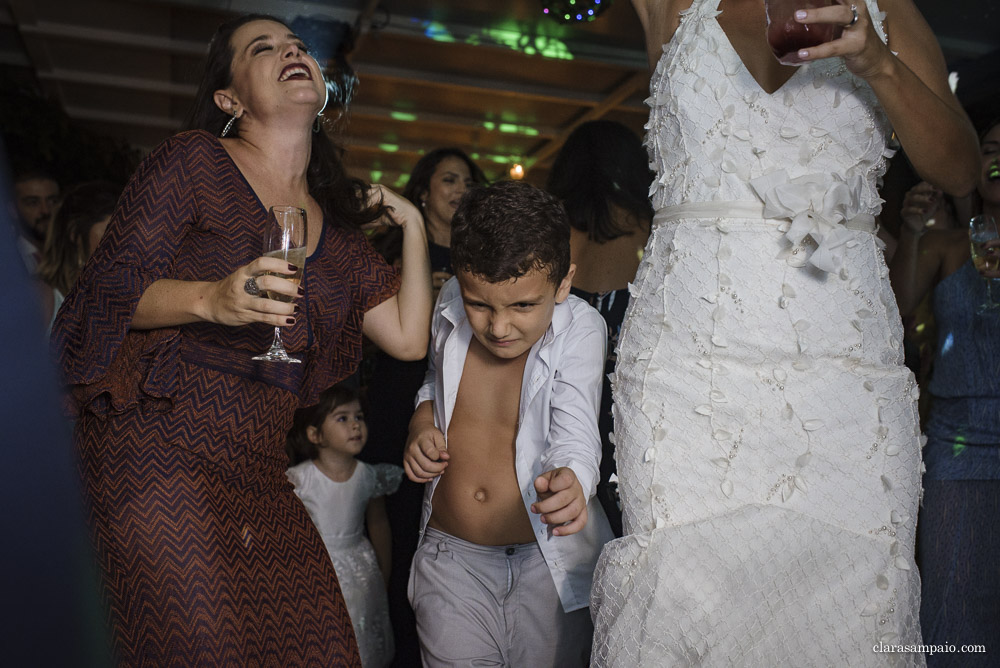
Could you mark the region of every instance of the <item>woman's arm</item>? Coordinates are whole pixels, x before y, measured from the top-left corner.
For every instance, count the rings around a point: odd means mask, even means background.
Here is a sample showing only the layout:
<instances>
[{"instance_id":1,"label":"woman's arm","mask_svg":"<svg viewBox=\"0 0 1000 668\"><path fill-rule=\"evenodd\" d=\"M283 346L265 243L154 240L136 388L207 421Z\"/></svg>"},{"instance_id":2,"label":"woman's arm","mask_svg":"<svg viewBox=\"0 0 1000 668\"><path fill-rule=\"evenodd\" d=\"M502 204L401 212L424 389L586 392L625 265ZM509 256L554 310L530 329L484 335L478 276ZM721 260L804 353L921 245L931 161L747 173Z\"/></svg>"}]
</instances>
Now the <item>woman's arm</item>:
<instances>
[{"instance_id":1,"label":"woman's arm","mask_svg":"<svg viewBox=\"0 0 1000 668\"><path fill-rule=\"evenodd\" d=\"M933 33L911 0L881 0L880 6L886 11L885 27L890 43L885 45L875 32L864 1L858 0L855 4L859 17L857 24L844 30L842 38L808 49L806 61L841 55L851 71L869 83L883 107L906 154L921 177L952 196L964 196L974 188L979 176L978 145L974 129L948 85L948 75L944 59ZM848 0L839 0L842 4L807 11L802 23L827 22L846 25L852 18Z\"/></svg>"},{"instance_id":2,"label":"woman's arm","mask_svg":"<svg viewBox=\"0 0 1000 668\"><path fill-rule=\"evenodd\" d=\"M913 312L938 280L950 251L955 248L953 231L928 230L927 221L935 217L943 224L947 215L940 192L924 181L912 188L905 195L901 210L901 228L897 247L890 264L890 279L901 315L905 317ZM964 232L960 236L964 245Z\"/></svg>"},{"instance_id":3,"label":"woman's arm","mask_svg":"<svg viewBox=\"0 0 1000 668\"><path fill-rule=\"evenodd\" d=\"M385 504L385 496L370 498L366 512L366 522L369 539L374 549L377 561L387 587L391 571L391 532Z\"/></svg>"},{"instance_id":4,"label":"woman's arm","mask_svg":"<svg viewBox=\"0 0 1000 668\"><path fill-rule=\"evenodd\" d=\"M429 337L432 305L432 294L426 233L420 213L411 203L385 188L374 186L373 191L381 191L385 203L390 209L393 221L403 229L401 285L398 293L364 313L363 333L386 353L400 360L419 360L426 354Z\"/></svg>"},{"instance_id":5,"label":"woman's arm","mask_svg":"<svg viewBox=\"0 0 1000 668\"><path fill-rule=\"evenodd\" d=\"M679 25L679 12L691 6L692 0L632 0L632 4L643 28L648 59L651 70L655 68L662 53L662 46L669 42Z\"/></svg>"},{"instance_id":6,"label":"woman's arm","mask_svg":"<svg viewBox=\"0 0 1000 668\"><path fill-rule=\"evenodd\" d=\"M262 275L266 272L290 274L295 273L287 263L275 258L261 257L218 282L207 282L160 279L149 285L143 293L136 307L131 324L132 329L151 329L176 326L201 321L234 326L260 322L276 326L293 325L297 308L295 304L249 295L244 287L249 278L254 277L259 289L283 293L294 298L299 296L297 285L279 277Z\"/></svg>"}]
</instances>

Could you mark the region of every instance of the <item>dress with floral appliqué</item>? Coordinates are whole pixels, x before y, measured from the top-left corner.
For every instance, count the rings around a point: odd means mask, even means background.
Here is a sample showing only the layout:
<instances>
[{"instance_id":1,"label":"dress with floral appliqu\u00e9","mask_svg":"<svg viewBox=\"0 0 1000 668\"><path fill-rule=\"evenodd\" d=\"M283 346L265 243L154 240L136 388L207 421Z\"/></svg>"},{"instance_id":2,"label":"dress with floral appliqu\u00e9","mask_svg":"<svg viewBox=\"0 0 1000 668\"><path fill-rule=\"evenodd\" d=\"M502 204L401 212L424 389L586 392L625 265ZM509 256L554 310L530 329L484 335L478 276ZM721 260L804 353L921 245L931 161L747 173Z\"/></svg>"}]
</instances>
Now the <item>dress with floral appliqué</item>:
<instances>
[{"instance_id":1,"label":"dress with floral appliqu\u00e9","mask_svg":"<svg viewBox=\"0 0 1000 668\"><path fill-rule=\"evenodd\" d=\"M333 481L319 470L311 459L288 469L287 475L322 537L333 563L356 636L363 666L367 668L380 668L389 664L394 655L394 640L389 615L386 587L372 544L365 534L365 515L370 499L394 493L399 487L403 472L400 467L388 464L368 464L359 461L351 477L343 482Z\"/></svg>"},{"instance_id":2,"label":"dress with floral appliqu\u00e9","mask_svg":"<svg viewBox=\"0 0 1000 668\"><path fill-rule=\"evenodd\" d=\"M849 72L840 58L804 65L778 90L768 95L751 77L718 24L718 0L694 1L662 56L652 79L647 142L656 178L650 192L657 213L621 333L614 387L615 436L626 537L607 544L598 565L591 608L595 623L594 666L923 665L922 653L879 653L878 645L919 644L919 578L912 558L921 468L914 380L902 364L902 327L873 223L882 203L875 188L890 155L888 122L869 86ZM881 38L885 38L876 1L867 1Z\"/></svg>"}]
</instances>

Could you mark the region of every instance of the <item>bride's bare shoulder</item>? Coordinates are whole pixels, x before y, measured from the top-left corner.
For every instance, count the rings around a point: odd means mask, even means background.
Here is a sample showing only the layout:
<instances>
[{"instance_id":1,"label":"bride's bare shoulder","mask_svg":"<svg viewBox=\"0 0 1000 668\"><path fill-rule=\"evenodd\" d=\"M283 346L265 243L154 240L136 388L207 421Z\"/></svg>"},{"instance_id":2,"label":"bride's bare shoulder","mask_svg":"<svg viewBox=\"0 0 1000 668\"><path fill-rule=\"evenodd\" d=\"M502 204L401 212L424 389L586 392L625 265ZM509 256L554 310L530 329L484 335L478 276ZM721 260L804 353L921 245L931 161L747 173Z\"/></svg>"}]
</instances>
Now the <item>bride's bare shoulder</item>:
<instances>
[{"instance_id":1,"label":"bride's bare shoulder","mask_svg":"<svg viewBox=\"0 0 1000 668\"><path fill-rule=\"evenodd\" d=\"M662 46L671 40L679 24L679 13L690 7L693 3L702 0L632 0L632 4L639 18L644 30L647 49L650 59L651 65L654 65L662 50Z\"/></svg>"}]
</instances>

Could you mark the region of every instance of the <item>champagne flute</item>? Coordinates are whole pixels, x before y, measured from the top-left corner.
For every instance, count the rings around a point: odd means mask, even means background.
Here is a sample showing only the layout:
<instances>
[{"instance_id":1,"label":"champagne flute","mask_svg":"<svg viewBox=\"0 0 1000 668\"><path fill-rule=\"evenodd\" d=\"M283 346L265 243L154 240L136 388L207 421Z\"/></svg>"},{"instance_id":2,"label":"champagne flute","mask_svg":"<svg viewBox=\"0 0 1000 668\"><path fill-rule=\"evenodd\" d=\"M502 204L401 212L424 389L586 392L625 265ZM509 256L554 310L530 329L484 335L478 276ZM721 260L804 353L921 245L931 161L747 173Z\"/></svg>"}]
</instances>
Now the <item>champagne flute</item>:
<instances>
[{"instance_id":1,"label":"champagne flute","mask_svg":"<svg viewBox=\"0 0 1000 668\"><path fill-rule=\"evenodd\" d=\"M274 206L269 209L267 224L264 236L263 255L280 259L298 268L297 272L291 275L267 272L267 274L290 280L297 285L301 284L307 254L306 231L306 213L304 209L292 206ZM275 326L272 345L268 351L252 358L256 361L267 361L293 363L302 363L299 359L289 356L283 346L281 338L281 328ZM273 291L261 290L262 297L290 303L294 297Z\"/></svg>"},{"instance_id":2,"label":"champagne flute","mask_svg":"<svg viewBox=\"0 0 1000 668\"><path fill-rule=\"evenodd\" d=\"M988 214L976 215L970 220L969 229L972 259L975 267L979 272L990 271L996 271L1000 266L1000 235L994 218ZM1000 290L1000 279L983 277L986 282L986 301L977 307L977 312L981 313L1000 308L1000 304L997 300L1000 296L995 290Z\"/></svg>"},{"instance_id":3,"label":"champagne flute","mask_svg":"<svg viewBox=\"0 0 1000 668\"><path fill-rule=\"evenodd\" d=\"M799 9L809 9L834 5L833 0L765 0L766 30L767 40L776 58L784 65L799 65L803 63L797 56L799 50L834 40L841 36L843 26L827 23L805 24L797 22L794 17L794 12Z\"/></svg>"}]
</instances>

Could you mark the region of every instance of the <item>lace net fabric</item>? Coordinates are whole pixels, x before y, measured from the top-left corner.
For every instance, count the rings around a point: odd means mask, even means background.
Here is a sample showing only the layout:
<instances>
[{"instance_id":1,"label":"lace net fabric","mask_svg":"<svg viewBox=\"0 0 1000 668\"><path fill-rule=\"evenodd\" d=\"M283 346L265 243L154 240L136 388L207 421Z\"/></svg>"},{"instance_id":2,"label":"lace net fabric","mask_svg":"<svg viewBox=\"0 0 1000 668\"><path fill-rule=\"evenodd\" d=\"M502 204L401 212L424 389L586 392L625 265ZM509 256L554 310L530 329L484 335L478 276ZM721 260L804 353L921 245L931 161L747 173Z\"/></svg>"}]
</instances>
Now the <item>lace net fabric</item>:
<instances>
[{"instance_id":1,"label":"lace net fabric","mask_svg":"<svg viewBox=\"0 0 1000 668\"><path fill-rule=\"evenodd\" d=\"M805 66L770 96L751 78L717 22L717 1L695 1L663 55L652 79L647 143L657 178L650 191L659 215L635 281L620 340L614 387L617 458L626 536L606 545L597 569L591 607L595 623L594 666L775 665L924 665L921 653L875 653L874 644L919 644L919 578L912 558L921 469L915 383L902 363L902 330L880 247L868 224L881 207L875 185L885 168L889 128L871 90L835 59ZM684 216L669 207L690 203L718 202L715 213ZM751 218L731 202L756 203L765 213ZM882 37L877 4L867 2Z\"/></svg>"}]
</instances>

